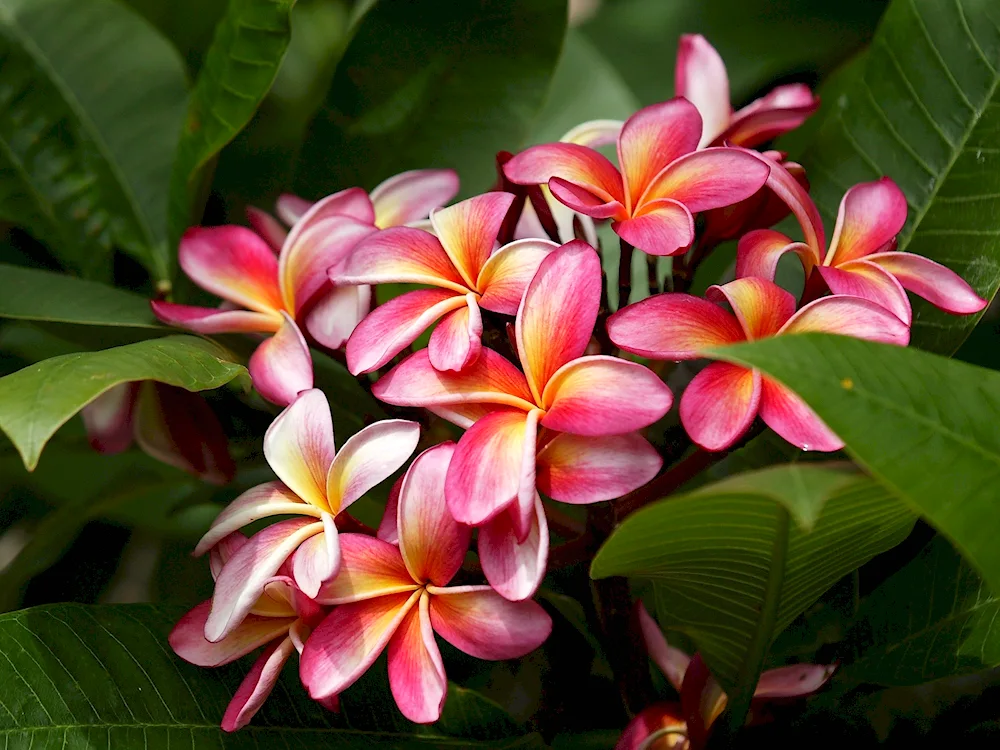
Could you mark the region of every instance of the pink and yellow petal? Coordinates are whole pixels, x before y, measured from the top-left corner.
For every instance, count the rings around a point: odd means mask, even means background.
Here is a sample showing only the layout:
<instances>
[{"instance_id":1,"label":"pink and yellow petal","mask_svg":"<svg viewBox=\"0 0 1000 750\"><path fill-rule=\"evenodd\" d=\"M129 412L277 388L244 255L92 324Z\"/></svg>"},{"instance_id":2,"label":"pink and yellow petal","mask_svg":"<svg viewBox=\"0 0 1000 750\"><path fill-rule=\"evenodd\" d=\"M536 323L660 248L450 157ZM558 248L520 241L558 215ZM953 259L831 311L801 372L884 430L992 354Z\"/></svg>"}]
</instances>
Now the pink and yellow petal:
<instances>
[{"instance_id":1,"label":"pink and yellow petal","mask_svg":"<svg viewBox=\"0 0 1000 750\"><path fill-rule=\"evenodd\" d=\"M513 194L502 192L488 192L434 212L431 219L435 234L468 288L474 289L480 272L493 250L499 230L514 199Z\"/></svg>"},{"instance_id":2,"label":"pink and yellow petal","mask_svg":"<svg viewBox=\"0 0 1000 750\"><path fill-rule=\"evenodd\" d=\"M912 320L912 310L905 290L894 276L877 265L864 259L846 263L839 267L825 266L817 266L817 271L832 293L836 295L859 297L873 302L890 311L908 326Z\"/></svg>"},{"instance_id":3,"label":"pink and yellow petal","mask_svg":"<svg viewBox=\"0 0 1000 750\"><path fill-rule=\"evenodd\" d=\"M568 131L560 138L560 142L576 144L594 149L599 147L616 143L624 123L622 120L601 119L584 122Z\"/></svg>"},{"instance_id":4,"label":"pink and yellow petal","mask_svg":"<svg viewBox=\"0 0 1000 750\"><path fill-rule=\"evenodd\" d=\"M292 638L285 638L270 644L255 662L250 671L241 683L225 712L221 724L222 729L227 732L233 732L247 725L273 691L281 672L290 656L296 651Z\"/></svg>"},{"instance_id":5,"label":"pink and yellow petal","mask_svg":"<svg viewBox=\"0 0 1000 750\"><path fill-rule=\"evenodd\" d=\"M759 229L747 233L738 241L736 273L736 278L756 277L770 281L774 280L780 258L787 252L795 252L802 261L806 274L810 273L815 264L811 250L804 243L794 242L784 234L770 229Z\"/></svg>"},{"instance_id":6,"label":"pink and yellow petal","mask_svg":"<svg viewBox=\"0 0 1000 750\"><path fill-rule=\"evenodd\" d=\"M279 329L283 320L279 312L258 312L243 310L221 310L217 308L207 308L153 300L150 304L153 312L161 322L195 332L205 334L228 333L272 333Z\"/></svg>"},{"instance_id":7,"label":"pink and yellow petal","mask_svg":"<svg viewBox=\"0 0 1000 750\"><path fill-rule=\"evenodd\" d=\"M465 298L466 304L446 314L434 329L428 344L428 353L431 364L437 371L461 371L476 361L482 349L481 337L483 330L482 316L474 294L470 292Z\"/></svg>"},{"instance_id":8,"label":"pink and yellow petal","mask_svg":"<svg viewBox=\"0 0 1000 750\"><path fill-rule=\"evenodd\" d=\"M371 307L372 287L365 285L332 287L321 293L315 304L310 306L305 315L304 326L312 338L322 346L332 350L340 349L347 341L357 326L369 313Z\"/></svg>"},{"instance_id":9,"label":"pink and yellow petal","mask_svg":"<svg viewBox=\"0 0 1000 750\"><path fill-rule=\"evenodd\" d=\"M613 218L622 219L628 216L626 208L617 200L607 200L603 197L590 191L587 186L578 184L558 177L552 177L547 184L548 189L553 197L564 206L583 215L599 220Z\"/></svg>"},{"instance_id":10,"label":"pink and yellow petal","mask_svg":"<svg viewBox=\"0 0 1000 750\"><path fill-rule=\"evenodd\" d=\"M844 444L798 396L784 386L764 376L760 406L760 417L771 429L788 442L803 450L827 452L839 450Z\"/></svg>"},{"instance_id":11,"label":"pink and yellow petal","mask_svg":"<svg viewBox=\"0 0 1000 750\"><path fill-rule=\"evenodd\" d=\"M397 705L404 716L415 723L430 723L439 720L447 692L447 680L444 667L431 624L429 610L429 595L423 592L417 606L411 608L390 640L388 650L388 671L390 688Z\"/></svg>"},{"instance_id":12,"label":"pink and yellow petal","mask_svg":"<svg viewBox=\"0 0 1000 750\"><path fill-rule=\"evenodd\" d=\"M411 592L419 588L405 567L400 551L396 546L380 539L361 534L346 533L339 536L341 554L341 569L338 575L326 583L315 598L318 603L325 605L339 605L383 597L395 594Z\"/></svg>"},{"instance_id":13,"label":"pink and yellow petal","mask_svg":"<svg viewBox=\"0 0 1000 750\"><path fill-rule=\"evenodd\" d=\"M738 279L723 285L710 287L707 291L706 297L713 302L728 302L737 318L748 340L753 340L775 335L796 311L796 300L792 295L771 281L754 277Z\"/></svg>"},{"instance_id":14,"label":"pink and yellow petal","mask_svg":"<svg viewBox=\"0 0 1000 750\"><path fill-rule=\"evenodd\" d=\"M754 148L781 135L797 128L819 107L820 101L805 84L788 84L777 87L766 95L733 114L731 124L715 139L718 146L726 143L747 148Z\"/></svg>"},{"instance_id":15,"label":"pink and yellow petal","mask_svg":"<svg viewBox=\"0 0 1000 750\"><path fill-rule=\"evenodd\" d=\"M503 598L488 586L470 586L441 589L431 587L430 617L434 630L455 647L473 657L488 660L503 660L521 657L539 647L549 636L552 626L551 618L538 603L530 600L513 602Z\"/></svg>"},{"instance_id":16,"label":"pink and yellow petal","mask_svg":"<svg viewBox=\"0 0 1000 750\"><path fill-rule=\"evenodd\" d=\"M273 481L256 486L246 491L226 506L213 522L211 527L197 544L193 553L196 557L204 554L231 534L248 525L264 518L277 515L308 515L318 519L321 511L306 502L281 482Z\"/></svg>"},{"instance_id":17,"label":"pink and yellow petal","mask_svg":"<svg viewBox=\"0 0 1000 750\"><path fill-rule=\"evenodd\" d=\"M677 293L668 293L654 296L633 304L614 314L608 319L607 328L611 340L622 349L652 359L675 360L696 359L704 349L745 341L745 336L736 318L718 306L698 297Z\"/></svg>"},{"instance_id":18,"label":"pink and yellow petal","mask_svg":"<svg viewBox=\"0 0 1000 750\"><path fill-rule=\"evenodd\" d=\"M703 147L712 141L728 127L732 113L727 71L720 55L701 34L682 34L679 41L675 71L675 94L686 99L694 104L702 118L702 127L698 146Z\"/></svg>"},{"instance_id":19,"label":"pink and yellow petal","mask_svg":"<svg viewBox=\"0 0 1000 750\"><path fill-rule=\"evenodd\" d=\"M541 262L552 252L559 247L556 243L543 239L524 239L512 242L496 251L487 261L480 272L476 286L481 295L479 302L480 306L491 311L512 316L516 314L525 290L527 286L536 273Z\"/></svg>"},{"instance_id":20,"label":"pink and yellow petal","mask_svg":"<svg viewBox=\"0 0 1000 750\"><path fill-rule=\"evenodd\" d=\"M273 215L252 206L246 208L248 221L251 227L270 247L276 254L280 251L288 235L287 229Z\"/></svg>"},{"instance_id":21,"label":"pink and yellow petal","mask_svg":"<svg viewBox=\"0 0 1000 750\"><path fill-rule=\"evenodd\" d=\"M756 371L721 362L712 362L694 378L683 393L680 403L680 418L685 429L696 444L708 451L720 451L728 448L746 433L758 412L762 396L761 376Z\"/></svg>"},{"instance_id":22,"label":"pink and yellow petal","mask_svg":"<svg viewBox=\"0 0 1000 750\"><path fill-rule=\"evenodd\" d=\"M313 536L301 544L293 554L290 561L294 582L301 592L311 599L316 597L324 584L331 580L338 574L341 563L341 557L338 532L332 515L325 512L322 516L323 532Z\"/></svg>"},{"instance_id":23,"label":"pink and yellow petal","mask_svg":"<svg viewBox=\"0 0 1000 750\"><path fill-rule=\"evenodd\" d=\"M641 197L637 207L641 209L645 204L662 199L671 199L683 204L692 214L733 204L751 197L765 185L770 172L770 166L754 152L733 148L708 148L683 156L656 174Z\"/></svg>"},{"instance_id":24,"label":"pink and yellow petal","mask_svg":"<svg viewBox=\"0 0 1000 750\"><path fill-rule=\"evenodd\" d=\"M276 202L276 213L288 226L294 226L308 213L318 206L312 215L315 219L331 216L345 216L370 225L374 223L374 209L367 193L362 188L354 187L332 194L315 203L291 194L281 194Z\"/></svg>"},{"instance_id":25,"label":"pink and yellow petal","mask_svg":"<svg viewBox=\"0 0 1000 750\"><path fill-rule=\"evenodd\" d=\"M484 575L492 588L503 597L511 601L521 601L532 597L540 585L546 571L549 546L549 534L545 511L539 496L535 493L531 522L523 540L519 541L520 535L515 527L514 515L517 511L513 508L497 516L479 529L478 540L478 552Z\"/></svg>"},{"instance_id":26,"label":"pink and yellow petal","mask_svg":"<svg viewBox=\"0 0 1000 750\"><path fill-rule=\"evenodd\" d=\"M865 260L878 266L894 276L903 287L922 297L940 309L953 314L971 314L979 312L985 308L988 302L979 296L963 278L945 266L913 253L893 252L885 252L867 256Z\"/></svg>"},{"instance_id":27,"label":"pink and yellow petal","mask_svg":"<svg viewBox=\"0 0 1000 750\"><path fill-rule=\"evenodd\" d=\"M637 605L639 623L644 642L650 657L667 678L676 691L681 692L684 676L691 659L685 652L669 645L666 638L658 624L649 614L642 602Z\"/></svg>"},{"instance_id":28,"label":"pink and yellow petal","mask_svg":"<svg viewBox=\"0 0 1000 750\"><path fill-rule=\"evenodd\" d=\"M205 637L205 624L211 608L211 601L205 601L186 613L172 630L168 639L172 649L185 661L202 667L214 667L229 663L265 644L284 636L295 619L295 616L280 618L250 615L225 638L216 642L208 641Z\"/></svg>"},{"instance_id":29,"label":"pink and yellow petal","mask_svg":"<svg viewBox=\"0 0 1000 750\"><path fill-rule=\"evenodd\" d=\"M690 211L679 202L669 199L662 199L645 203L637 214L631 218L613 223L612 228L624 241L650 255L669 256L685 253L693 242L695 235L694 219Z\"/></svg>"},{"instance_id":30,"label":"pink and yellow petal","mask_svg":"<svg viewBox=\"0 0 1000 750\"><path fill-rule=\"evenodd\" d=\"M766 185L789 209L796 218L803 233L804 242L810 249L811 263L818 265L822 262L826 248L825 232L818 208L809 196L807 186L791 171L777 161L765 155L759 155L770 167Z\"/></svg>"},{"instance_id":31,"label":"pink and yellow petal","mask_svg":"<svg viewBox=\"0 0 1000 750\"><path fill-rule=\"evenodd\" d=\"M899 188L890 178L884 177L877 181L855 185L843 196L829 252L823 264L836 266L876 252L895 238L905 223L907 211L907 200Z\"/></svg>"},{"instance_id":32,"label":"pink and yellow petal","mask_svg":"<svg viewBox=\"0 0 1000 750\"><path fill-rule=\"evenodd\" d=\"M280 406L287 406L302 392L312 388L313 384L312 359L307 342L295 322L283 311L284 321L276 333L261 343L250 357L248 368L254 386L264 399Z\"/></svg>"},{"instance_id":33,"label":"pink and yellow petal","mask_svg":"<svg viewBox=\"0 0 1000 750\"><path fill-rule=\"evenodd\" d=\"M374 224L381 229L402 225L428 218L431 212L452 200L459 191L459 179L457 173L450 169L428 169L403 172L385 180L373 189L370 195L375 214Z\"/></svg>"},{"instance_id":34,"label":"pink and yellow petal","mask_svg":"<svg viewBox=\"0 0 1000 750\"><path fill-rule=\"evenodd\" d=\"M781 334L789 334L811 332L830 333L855 337L877 342L905 346L909 340L909 327L901 320L883 307L873 302L856 297L834 296L819 299L801 308L782 328Z\"/></svg>"},{"instance_id":35,"label":"pink and yellow petal","mask_svg":"<svg viewBox=\"0 0 1000 750\"><path fill-rule=\"evenodd\" d=\"M328 502L335 513L344 510L370 490L401 468L416 448L420 435L419 423L406 420L395 419L378 421L364 428L347 440L332 462L326 481L326 494Z\"/></svg>"},{"instance_id":36,"label":"pink and yellow petal","mask_svg":"<svg viewBox=\"0 0 1000 750\"><path fill-rule=\"evenodd\" d=\"M326 498L327 477L334 459L335 451L332 418L326 397L322 391L314 389L302 394L274 420L265 434L263 448L265 457L272 469L282 482L304 501L327 513L333 512Z\"/></svg>"},{"instance_id":37,"label":"pink and yellow petal","mask_svg":"<svg viewBox=\"0 0 1000 750\"><path fill-rule=\"evenodd\" d=\"M566 143L552 143L531 147L512 158L503 167L505 175L516 184L534 185L547 184L554 177L583 188L602 201L607 202L617 201L623 203L625 199L621 175L612 163L597 151L578 144Z\"/></svg>"},{"instance_id":38,"label":"pink and yellow petal","mask_svg":"<svg viewBox=\"0 0 1000 750\"><path fill-rule=\"evenodd\" d=\"M437 238L429 232L409 227L392 227L370 235L356 246L347 261L340 267L334 269L329 278L336 284L360 284L411 283L426 284L455 291L463 295L470 290Z\"/></svg>"}]
</instances>

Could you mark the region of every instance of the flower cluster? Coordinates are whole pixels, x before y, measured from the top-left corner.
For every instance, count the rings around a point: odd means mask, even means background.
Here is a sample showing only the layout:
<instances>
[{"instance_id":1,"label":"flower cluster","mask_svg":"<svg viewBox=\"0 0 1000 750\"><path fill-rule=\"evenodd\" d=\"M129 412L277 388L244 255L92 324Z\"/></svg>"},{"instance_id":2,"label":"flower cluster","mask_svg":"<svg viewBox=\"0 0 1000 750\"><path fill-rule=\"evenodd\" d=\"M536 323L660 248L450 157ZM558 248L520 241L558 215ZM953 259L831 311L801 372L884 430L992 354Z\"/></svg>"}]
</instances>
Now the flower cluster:
<instances>
[{"instance_id":1,"label":"flower cluster","mask_svg":"<svg viewBox=\"0 0 1000 750\"><path fill-rule=\"evenodd\" d=\"M278 479L246 491L220 515L195 551L209 554L216 583L213 598L190 611L170 636L176 653L196 664L215 667L266 645L222 722L227 731L245 725L266 698L287 658L298 651L301 679L312 697L330 707L388 649L389 684L401 712L415 722L439 718L448 685L435 634L475 658L508 660L538 648L552 629L548 614L532 599L546 572L549 541L546 501L585 505L619 498L656 478L664 461L643 432L670 412L674 396L658 373L620 351L650 360L696 360L720 345L816 330L906 346L912 317L906 289L953 313L972 313L986 305L961 278L941 265L894 248L906 218L906 199L890 179L855 186L845 195L829 247L801 168L778 152L753 150L801 123L819 104L804 86L783 86L733 113L725 69L716 51L700 36L682 38L675 99L644 108L625 122L585 122L560 141L501 156L499 188L446 207L458 190L452 171L405 172L368 193L353 187L312 204L290 195L278 200L279 220L254 209L250 225L191 229L182 240L179 263L193 281L226 300L218 310L154 301L159 319L200 333L239 332L266 334L248 363L257 391L283 409L264 437L264 455ZM757 416L784 439L805 450L836 451L843 443L796 394L756 370L712 361L683 389L679 419L693 442L707 451L726 450L746 434ZM629 305L626 286L617 312L609 311L594 224L607 221L620 238L626 268L632 249L675 259L688 273L719 241L739 238L735 280L710 288L704 298L672 290ZM348 369L402 417L372 423L336 449L327 395L314 388L310 346L343 350ZM464 432L456 440L427 445L392 488L381 527L372 530L350 516L350 505L403 468L422 440L418 421L445 420ZM778 259L789 251L801 258L807 281L799 299L773 282ZM372 309L372 286L391 283L419 286ZM796 241L768 227L790 213L798 220L803 238ZM280 519L246 538L243 529L274 516ZM474 537L480 565L462 567ZM413 352L414 341L433 326L427 347ZM596 149L615 143L617 164ZM474 582L479 567L488 583Z\"/></svg>"}]
</instances>

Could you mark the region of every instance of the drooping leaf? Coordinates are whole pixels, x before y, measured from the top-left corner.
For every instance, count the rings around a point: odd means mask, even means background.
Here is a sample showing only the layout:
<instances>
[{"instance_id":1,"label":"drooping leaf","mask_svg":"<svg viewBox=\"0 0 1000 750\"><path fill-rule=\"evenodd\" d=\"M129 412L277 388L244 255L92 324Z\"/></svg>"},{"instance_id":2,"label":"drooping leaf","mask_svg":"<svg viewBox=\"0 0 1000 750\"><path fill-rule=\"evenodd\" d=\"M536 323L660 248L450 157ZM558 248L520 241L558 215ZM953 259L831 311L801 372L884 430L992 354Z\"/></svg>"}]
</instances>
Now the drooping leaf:
<instances>
[{"instance_id":1,"label":"drooping leaf","mask_svg":"<svg viewBox=\"0 0 1000 750\"><path fill-rule=\"evenodd\" d=\"M407 169L452 167L459 172L465 196L487 189L495 179L494 152L501 150L517 151L524 143L536 116L543 105L562 44L566 20L566 0L483 0L473 3L442 3L437 0L414 0L404 3L380 0L360 18L353 37L339 63L325 103L313 121L300 158L296 176L296 189L312 199L355 184L369 189L383 179Z\"/></svg>"},{"instance_id":2,"label":"drooping leaf","mask_svg":"<svg viewBox=\"0 0 1000 750\"><path fill-rule=\"evenodd\" d=\"M169 336L96 352L73 353L45 360L0 379L0 428L11 438L28 469L33 469L45 444L55 431L82 408L113 386L130 381L155 380L194 391L217 388L246 373L246 368L227 359L225 351L216 345L193 336Z\"/></svg>"},{"instance_id":3,"label":"drooping leaf","mask_svg":"<svg viewBox=\"0 0 1000 750\"><path fill-rule=\"evenodd\" d=\"M201 196L203 169L248 123L273 82L288 44L290 33L289 15L296 0L229 0L229 5L217 28L192 92L170 180L169 220L171 248L175 245L190 222L201 217L192 215Z\"/></svg>"},{"instance_id":4,"label":"drooping leaf","mask_svg":"<svg viewBox=\"0 0 1000 750\"><path fill-rule=\"evenodd\" d=\"M181 125L185 94L183 62L157 31L132 11L111 0L1 0L0 11L0 125L0 217L22 227L44 243L63 264L96 275L107 275L112 248L122 248L141 261L158 281L166 278L170 258L167 246L166 205L171 160Z\"/></svg>"},{"instance_id":5,"label":"drooping leaf","mask_svg":"<svg viewBox=\"0 0 1000 750\"><path fill-rule=\"evenodd\" d=\"M1000 230L995 219L1000 208L1000 155L996 135L1000 122L1000 10L992 0L894 0L882 21L860 71L848 85L841 87L816 137L801 159L809 175L812 195L831 228L842 196L851 185L887 175L898 183L908 198L909 216L899 239L899 248L931 258L959 273L984 297L991 298L1000 284ZM954 353L980 316L949 316L920 300L914 304L913 345L940 353Z\"/></svg>"},{"instance_id":6,"label":"drooping leaf","mask_svg":"<svg viewBox=\"0 0 1000 750\"><path fill-rule=\"evenodd\" d=\"M846 444L849 453L950 539L994 589L1000 588L1000 550L990 519L995 517L997 488L1000 484L1000 374L919 351L824 334L804 334L774 338L715 350L714 356L761 369L799 394Z\"/></svg>"}]
</instances>

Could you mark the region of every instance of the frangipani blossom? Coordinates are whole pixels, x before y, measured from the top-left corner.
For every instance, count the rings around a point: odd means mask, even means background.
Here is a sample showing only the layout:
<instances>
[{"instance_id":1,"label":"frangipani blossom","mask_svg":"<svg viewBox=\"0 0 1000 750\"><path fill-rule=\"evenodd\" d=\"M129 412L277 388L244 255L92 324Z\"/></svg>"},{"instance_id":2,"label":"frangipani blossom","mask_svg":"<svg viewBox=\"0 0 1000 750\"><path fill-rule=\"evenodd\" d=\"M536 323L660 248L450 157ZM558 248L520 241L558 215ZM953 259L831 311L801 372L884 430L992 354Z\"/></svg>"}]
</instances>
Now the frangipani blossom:
<instances>
[{"instance_id":1,"label":"frangipani blossom","mask_svg":"<svg viewBox=\"0 0 1000 750\"><path fill-rule=\"evenodd\" d=\"M316 600L335 607L306 643L300 662L301 679L312 697L321 701L348 689L388 648L388 675L392 693L404 717L424 724L439 719L447 690L447 679L434 633L475 658L494 660L518 658L540 646L551 632L551 618L533 601L509 602L487 586L447 586L462 565L469 543L470 529L451 518L443 499L446 471L456 446L447 442L421 453L408 470L400 488L397 506L398 547L375 537L348 533L342 536L343 571L322 589Z\"/></svg>"},{"instance_id":2,"label":"frangipani blossom","mask_svg":"<svg viewBox=\"0 0 1000 750\"><path fill-rule=\"evenodd\" d=\"M379 232L358 245L342 268L331 270L331 279L338 285L396 283L417 283L435 287L406 293L378 307L361 322L349 340L346 349L348 367L353 374L372 372L390 361L434 322L441 319L431 336L427 352L434 369L459 371L475 362L481 351L482 320L480 307L513 316L525 287L543 258L558 245L544 240L525 240L511 243L494 252L497 235L514 197L508 193L489 192L432 213L433 233L410 227L398 227Z\"/></svg>"},{"instance_id":3,"label":"frangipani blossom","mask_svg":"<svg viewBox=\"0 0 1000 750\"><path fill-rule=\"evenodd\" d=\"M856 185L847 191L842 200L829 250L825 249L822 223L817 210L801 186L777 165L773 165L769 183L780 184L785 191L783 196L795 214L805 234L805 242L795 242L777 231L763 229L748 233L738 242L737 275L773 279L780 257L787 252L797 253L808 276L815 270L832 293L863 297L888 309L908 325L912 322L912 309L905 290L913 292L946 312L957 314L977 313L987 305L961 277L946 267L919 255L895 250L896 238L906 221L907 201L899 187L890 178Z\"/></svg>"},{"instance_id":4,"label":"frangipani blossom","mask_svg":"<svg viewBox=\"0 0 1000 750\"><path fill-rule=\"evenodd\" d=\"M708 289L708 300L685 294L671 293L657 295L631 305L611 316L608 322L609 337L622 349L653 359L680 361L703 358L708 348L775 336L809 332L822 332L846 335L890 344L907 345L910 328L880 305L857 297L833 296L816 300L796 312L795 298L772 282L757 278L745 278ZM844 444L797 395L784 386L755 370L722 361L710 364L691 380L680 401L680 420L695 443L709 451L725 450L745 433L758 413L766 424L787 441L805 450L834 451ZM728 302L734 312L727 312L719 304Z\"/></svg>"},{"instance_id":5,"label":"frangipani blossom","mask_svg":"<svg viewBox=\"0 0 1000 750\"><path fill-rule=\"evenodd\" d=\"M336 518L355 501L402 466L419 441L419 425L405 420L384 420L370 425L347 440L338 453L335 449L332 420L328 400L320 390L306 390L274 420L264 437L264 456L279 480L259 485L242 494L219 515L195 549L196 556L205 553L230 534L255 521L272 516L294 516L258 531L226 564L218 576L204 635L212 643L224 638L238 626L259 595L262 585L288 561L299 588L313 598L325 582L335 577L342 564Z\"/></svg>"},{"instance_id":6,"label":"frangipani blossom","mask_svg":"<svg viewBox=\"0 0 1000 750\"><path fill-rule=\"evenodd\" d=\"M555 198L575 211L597 219L611 219L614 231L629 244L655 255L675 255L686 251L695 238L694 214L742 201L757 192L765 183L770 167L753 153L742 149L720 148L697 149L702 133L701 117L693 104L681 97L641 109L626 121L617 139L618 169L598 151L575 143L553 143L531 147L514 157L503 168L509 180L519 184L547 184Z\"/></svg>"},{"instance_id":7,"label":"frangipani blossom","mask_svg":"<svg viewBox=\"0 0 1000 750\"><path fill-rule=\"evenodd\" d=\"M294 651L301 653L305 642L314 627L321 622L326 613L322 607L302 593L288 575L277 575L265 581L259 597L241 622L222 640L213 643L205 638L205 627L212 601L202 602L185 615L176 625L169 636L170 645L179 656L190 663L205 667L217 667L231 662L264 645L264 650L252 667L228 706L221 723L225 731L232 732L248 724L272 691L284 665ZM212 550L210 559L213 578L217 578L222 568L248 541L241 533L235 532L220 541ZM337 702L335 696L323 704L329 708L336 708Z\"/></svg>"}]
</instances>

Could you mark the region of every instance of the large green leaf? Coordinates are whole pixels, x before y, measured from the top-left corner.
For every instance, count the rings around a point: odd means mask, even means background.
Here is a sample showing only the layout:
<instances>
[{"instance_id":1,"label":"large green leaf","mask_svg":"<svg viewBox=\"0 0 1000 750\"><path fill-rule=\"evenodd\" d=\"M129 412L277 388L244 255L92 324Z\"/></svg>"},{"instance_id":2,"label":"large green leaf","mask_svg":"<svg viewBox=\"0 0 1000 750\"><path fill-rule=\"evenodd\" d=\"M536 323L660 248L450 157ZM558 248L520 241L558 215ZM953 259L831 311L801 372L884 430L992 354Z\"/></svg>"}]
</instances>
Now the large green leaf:
<instances>
[{"instance_id":1,"label":"large green leaf","mask_svg":"<svg viewBox=\"0 0 1000 750\"><path fill-rule=\"evenodd\" d=\"M45 444L55 431L82 408L115 385L132 381L155 380L194 391L218 388L246 372L244 367L228 360L226 352L215 344L190 336L170 336L100 351L69 354L45 360L0 379L0 428L12 439L29 471L33 469Z\"/></svg>"},{"instance_id":2,"label":"large green leaf","mask_svg":"<svg viewBox=\"0 0 1000 750\"><path fill-rule=\"evenodd\" d=\"M850 84L838 85L835 106L831 107L815 139L801 159L809 174L812 194L831 227L842 195L853 184L886 175L897 181L909 200L909 217L899 237L899 247L943 263L965 277L981 296L992 297L1000 284L1000 143L1000 127L1000 7L992 0L894 0L884 17L860 70L852 72ZM948 316L920 300L914 306L913 345L943 353L952 353L969 333L979 316Z\"/></svg>"},{"instance_id":3,"label":"large green leaf","mask_svg":"<svg viewBox=\"0 0 1000 750\"><path fill-rule=\"evenodd\" d=\"M167 42L135 13L111 0L0 0L0 147L0 217L21 226L42 240L65 265L97 274L107 271L111 248L122 248L141 260L157 279L165 279L170 260L166 242L166 210L170 165L181 124L185 94L183 63Z\"/></svg>"},{"instance_id":4,"label":"large green leaf","mask_svg":"<svg viewBox=\"0 0 1000 750\"><path fill-rule=\"evenodd\" d=\"M865 602L852 635L862 646L857 660L846 668L842 678L892 685L913 685L952 675L976 671L1000 665L1000 600L989 591L975 572L942 537L937 537L916 559L881 585Z\"/></svg>"},{"instance_id":5,"label":"large green leaf","mask_svg":"<svg viewBox=\"0 0 1000 750\"><path fill-rule=\"evenodd\" d=\"M661 625L691 637L735 704L743 702L745 711L771 640L841 577L904 539L916 519L907 507L871 480L846 474L847 487L826 468L815 466L788 466L734 478L679 497L663 500L628 517L596 555L590 572L594 578L619 575L651 579L656 597L656 609ZM818 518L812 528L790 522L790 513L799 519L808 508L807 519Z\"/></svg>"},{"instance_id":6,"label":"large green leaf","mask_svg":"<svg viewBox=\"0 0 1000 750\"><path fill-rule=\"evenodd\" d=\"M463 3L443 3L438 0L411 0L405 3L380 0L359 20L354 36L341 59L324 105L313 121L297 169L296 182L299 192L314 198L354 184L371 189L377 182L406 169L451 167L458 170L466 196L486 189L495 177L494 153L499 150L515 151L522 146L545 99L562 44L566 18L566 0L485 0Z\"/></svg>"},{"instance_id":7,"label":"large green leaf","mask_svg":"<svg viewBox=\"0 0 1000 750\"><path fill-rule=\"evenodd\" d=\"M485 742L448 737L438 730L395 721L392 708L382 704L377 726L371 726L367 715L356 718L350 689L344 696L342 715L332 714L308 699L296 682L295 665L286 666L286 675L250 725L233 734L225 734L218 726L227 704L250 665L246 660L219 669L204 669L187 664L171 653L166 636L181 612L173 608L138 605L88 607L71 603L22 610L0 617L0 706L0 730L9 748L54 747L99 749L153 747L219 748L237 750L278 747L343 749L376 746L400 750L445 748L545 748L538 735Z\"/></svg>"},{"instance_id":8,"label":"large green leaf","mask_svg":"<svg viewBox=\"0 0 1000 750\"><path fill-rule=\"evenodd\" d=\"M0 264L0 318L5 318L99 326L151 328L163 328L152 314L148 300L138 295L106 285L52 272Z\"/></svg>"},{"instance_id":9,"label":"large green leaf","mask_svg":"<svg viewBox=\"0 0 1000 750\"><path fill-rule=\"evenodd\" d=\"M797 392L845 442L848 452L949 537L996 591L1000 589L1000 546L996 542L995 525L997 488L1000 482L1000 374L919 351L824 334L806 334L778 337L716 350L714 356L759 368Z\"/></svg>"},{"instance_id":10,"label":"large green leaf","mask_svg":"<svg viewBox=\"0 0 1000 750\"><path fill-rule=\"evenodd\" d=\"M189 101L187 115L173 167L170 186L170 239L172 248L191 221L201 219L193 214L201 197L203 169L225 145L231 141L249 121L273 83L290 38L289 14L296 0L229 0L227 11L219 23Z\"/></svg>"}]
</instances>

